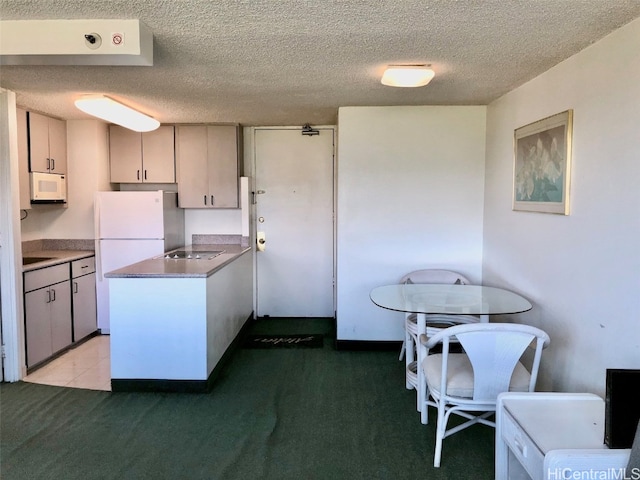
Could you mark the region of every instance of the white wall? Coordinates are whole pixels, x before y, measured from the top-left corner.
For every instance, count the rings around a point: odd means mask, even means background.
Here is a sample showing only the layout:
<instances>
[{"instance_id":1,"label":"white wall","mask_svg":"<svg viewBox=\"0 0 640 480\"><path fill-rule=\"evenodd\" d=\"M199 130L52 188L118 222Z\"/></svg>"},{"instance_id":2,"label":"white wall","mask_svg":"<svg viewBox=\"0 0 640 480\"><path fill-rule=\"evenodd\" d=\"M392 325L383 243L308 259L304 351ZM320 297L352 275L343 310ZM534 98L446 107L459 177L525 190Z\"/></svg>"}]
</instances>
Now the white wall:
<instances>
[{"instance_id":1,"label":"white wall","mask_svg":"<svg viewBox=\"0 0 640 480\"><path fill-rule=\"evenodd\" d=\"M191 243L192 234L235 234L240 235L242 232L242 213L241 209L221 209L217 210L197 209L185 209L185 243Z\"/></svg>"},{"instance_id":2,"label":"white wall","mask_svg":"<svg viewBox=\"0 0 640 480\"><path fill-rule=\"evenodd\" d=\"M63 208L56 206L36 206L28 211L28 217L22 221L22 241L46 238L48 239L94 239L93 209L94 195L95 191L110 190L108 163L108 148L107 125L100 121L88 120L67 120L67 156L68 208Z\"/></svg>"},{"instance_id":3,"label":"white wall","mask_svg":"<svg viewBox=\"0 0 640 480\"><path fill-rule=\"evenodd\" d=\"M605 368L640 368L640 203L638 188L640 176L640 19L631 23L488 106L484 232L483 277L486 284L506 287L522 293L532 301L534 309L521 317L521 321L539 326L551 334L552 344L543 356L540 388L563 391L581 391L605 394ZM512 211L513 129L567 109L574 110L573 141L573 168L570 194L571 216Z\"/></svg>"},{"instance_id":4,"label":"white wall","mask_svg":"<svg viewBox=\"0 0 640 480\"><path fill-rule=\"evenodd\" d=\"M458 270L475 282L481 282L482 230L486 107L347 107L339 109L337 180L337 306L338 340L399 340L403 338L402 314L378 308L369 299L369 291L376 286L397 282L402 275L414 269L440 267Z\"/></svg>"}]
</instances>

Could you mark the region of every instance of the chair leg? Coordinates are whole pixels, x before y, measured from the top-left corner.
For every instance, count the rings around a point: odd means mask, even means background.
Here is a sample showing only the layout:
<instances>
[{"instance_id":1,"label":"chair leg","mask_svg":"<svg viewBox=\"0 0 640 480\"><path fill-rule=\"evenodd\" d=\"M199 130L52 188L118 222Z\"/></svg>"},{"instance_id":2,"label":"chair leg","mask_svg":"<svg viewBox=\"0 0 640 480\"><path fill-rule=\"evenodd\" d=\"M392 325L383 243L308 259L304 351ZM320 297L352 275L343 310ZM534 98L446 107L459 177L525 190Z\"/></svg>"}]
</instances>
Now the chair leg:
<instances>
[{"instance_id":1,"label":"chair leg","mask_svg":"<svg viewBox=\"0 0 640 480\"><path fill-rule=\"evenodd\" d=\"M438 400L438 410L436 430L436 440L434 458L434 467L439 468L441 463L442 445L443 441L446 430L446 423L448 418L445 414L445 406L443 400Z\"/></svg>"},{"instance_id":2,"label":"chair leg","mask_svg":"<svg viewBox=\"0 0 640 480\"><path fill-rule=\"evenodd\" d=\"M399 359L400 361L404 359L406 348L406 340L404 340L402 344L401 350L399 355Z\"/></svg>"},{"instance_id":3,"label":"chair leg","mask_svg":"<svg viewBox=\"0 0 640 480\"><path fill-rule=\"evenodd\" d=\"M419 400L421 406L420 410L421 418L421 423L427 426L428 422L428 408L427 401L429 397L428 389L420 361L418 361L418 386L417 388Z\"/></svg>"},{"instance_id":4,"label":"chair leg","mask_svg":"<svg viewBox=\"0 0 640 480\"><path fill-rule=\"evenodd\" d=\"M415 347L414 343L413 338L410 332L406 331L405 334L405 369L408 369L410 364L415 360ZM406 383L406 389L412 389L416 387L407 380Z\"/></svg>"}]
</instances>

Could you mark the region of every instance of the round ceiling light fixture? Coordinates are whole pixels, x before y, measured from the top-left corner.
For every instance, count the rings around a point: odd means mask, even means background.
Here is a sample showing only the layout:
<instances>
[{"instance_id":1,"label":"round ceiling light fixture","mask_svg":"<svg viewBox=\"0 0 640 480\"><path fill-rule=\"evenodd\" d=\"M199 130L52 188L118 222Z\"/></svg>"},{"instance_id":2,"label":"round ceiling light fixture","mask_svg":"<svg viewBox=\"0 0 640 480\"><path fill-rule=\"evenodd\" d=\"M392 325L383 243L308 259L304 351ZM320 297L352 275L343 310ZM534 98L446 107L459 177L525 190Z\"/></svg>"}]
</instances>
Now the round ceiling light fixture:
<instances>
[{"instance_id":1,"label":"round ceiling light fixture","mask_svg":"<svg viewBox=\"0 0 640 480\"><path fill-rule=\"evenodd\" d=\"M390 65L385 71L380 82L384 85L396 87L419 87L427 85L434 77L435 73L430 67L430 65Z\"/></svg>"}]
</instances>

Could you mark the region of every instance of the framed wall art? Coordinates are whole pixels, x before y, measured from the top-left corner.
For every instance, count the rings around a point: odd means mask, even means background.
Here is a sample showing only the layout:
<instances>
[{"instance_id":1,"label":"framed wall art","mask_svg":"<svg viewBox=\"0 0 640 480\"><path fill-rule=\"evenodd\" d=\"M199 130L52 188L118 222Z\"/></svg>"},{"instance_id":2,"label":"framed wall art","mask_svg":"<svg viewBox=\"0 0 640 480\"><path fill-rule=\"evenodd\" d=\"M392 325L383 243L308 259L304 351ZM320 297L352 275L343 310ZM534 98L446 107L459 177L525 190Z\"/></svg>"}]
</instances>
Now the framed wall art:
<instances>
[{"instance_id":1,"label":"framed wall art","mask_svg":"<svg viewBox=\"0 0 640 480\"><path fill-rule=\"evenodd\" d=\"M514 133L514 170L513 193L513 210L569 215L569 193L571 170L573 110L568 110L516 129Z\"/></svg>"}]
</instances>

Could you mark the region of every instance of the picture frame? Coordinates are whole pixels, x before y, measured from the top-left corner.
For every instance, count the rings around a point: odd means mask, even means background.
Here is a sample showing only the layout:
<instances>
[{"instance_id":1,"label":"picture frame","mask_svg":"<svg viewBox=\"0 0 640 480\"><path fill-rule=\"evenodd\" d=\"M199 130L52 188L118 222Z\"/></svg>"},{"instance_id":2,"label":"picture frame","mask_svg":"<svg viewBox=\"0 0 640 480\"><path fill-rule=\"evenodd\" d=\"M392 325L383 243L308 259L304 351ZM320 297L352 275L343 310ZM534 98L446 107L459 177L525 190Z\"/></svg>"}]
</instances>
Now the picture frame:
<instances>
[{"instance_id":1,"label":"picture frame","mask_svg":"<svg viewBox=\"0 0 640 480\"><path fill-rule=\"evenodd\" d=\"M513 210L569 215L570 183L571 171L573 110L570 109L516 129L514 133L513 205Z\"/></svg>"}]
</instances>

